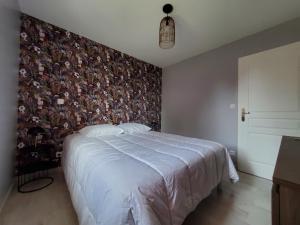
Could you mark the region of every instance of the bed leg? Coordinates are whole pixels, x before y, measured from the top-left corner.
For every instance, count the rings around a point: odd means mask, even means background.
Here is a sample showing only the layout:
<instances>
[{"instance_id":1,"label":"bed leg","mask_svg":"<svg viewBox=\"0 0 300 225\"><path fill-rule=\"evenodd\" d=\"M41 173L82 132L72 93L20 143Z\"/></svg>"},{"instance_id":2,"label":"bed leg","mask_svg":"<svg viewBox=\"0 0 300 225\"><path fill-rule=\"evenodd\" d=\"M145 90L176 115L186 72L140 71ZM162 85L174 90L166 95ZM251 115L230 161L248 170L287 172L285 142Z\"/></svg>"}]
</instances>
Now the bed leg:
<instances>
[{"instance_id":1,"label":"bed leg","mask_svg":"<svg viewBox=\"0 0 300 225\"><path fill-rule=\"evenodd\" d=\"M219 195L222 191L221 184L220 182L212 191L212 195L214 196L218 196L218 193Z\"/></svg>"}]
</instances>

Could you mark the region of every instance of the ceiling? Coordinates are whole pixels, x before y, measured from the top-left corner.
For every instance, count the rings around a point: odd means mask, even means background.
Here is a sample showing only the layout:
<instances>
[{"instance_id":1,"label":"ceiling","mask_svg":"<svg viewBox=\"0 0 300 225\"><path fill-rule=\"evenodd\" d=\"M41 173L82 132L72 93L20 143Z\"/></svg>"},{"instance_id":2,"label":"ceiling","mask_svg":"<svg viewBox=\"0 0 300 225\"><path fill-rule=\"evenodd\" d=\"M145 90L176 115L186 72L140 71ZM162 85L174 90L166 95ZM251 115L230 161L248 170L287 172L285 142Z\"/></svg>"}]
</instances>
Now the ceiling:
<instances>
[{"instance_id":1,"label":"ceiling","mask_svg":"<svg viewBox=\"0 0 300 225\"><path fill-rule=\"evenodd\" d=\"M247 36L300 16L300 0L164 0L47 0L19 0L21 9L25 13L91 39L145 61L161 67L165 67ZM171 3L174 7L173 17L176 23L176 43L174 48L167 50L160 49L158 45L158 34L160 21L164 15L161 8L166 3Z\"/></svg>"}]
</instances>

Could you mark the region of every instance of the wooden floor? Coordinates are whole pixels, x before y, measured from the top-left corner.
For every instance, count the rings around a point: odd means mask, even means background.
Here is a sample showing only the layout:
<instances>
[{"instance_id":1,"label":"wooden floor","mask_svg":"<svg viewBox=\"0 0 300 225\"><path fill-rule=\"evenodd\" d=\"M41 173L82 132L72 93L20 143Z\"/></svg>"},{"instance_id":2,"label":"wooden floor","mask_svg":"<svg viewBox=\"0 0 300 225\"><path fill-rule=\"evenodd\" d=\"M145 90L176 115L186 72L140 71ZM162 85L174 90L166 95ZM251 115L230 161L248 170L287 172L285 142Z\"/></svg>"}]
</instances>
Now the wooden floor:
<instances>
[{"instance_id":1,"label":"wooden floor","mask_svg":"<svg viewBox=\"0 0 300 225\"><path fill-rule=\"evenodd\" d=\"M189 215L184 224L185 225L271 225L271 181L240 173L240 182L234 185L228 182L222 183L222 192L212 194L210 197L201 202L195 211ZM54 183L50 186L40 191L28 194L20 194L14 189L9 198L0 215L0 225L78 225L77 218L72 206L67 188L64 179L62 171L59 169L52 172L55 179Z\"/></svg>"}]
</instances>

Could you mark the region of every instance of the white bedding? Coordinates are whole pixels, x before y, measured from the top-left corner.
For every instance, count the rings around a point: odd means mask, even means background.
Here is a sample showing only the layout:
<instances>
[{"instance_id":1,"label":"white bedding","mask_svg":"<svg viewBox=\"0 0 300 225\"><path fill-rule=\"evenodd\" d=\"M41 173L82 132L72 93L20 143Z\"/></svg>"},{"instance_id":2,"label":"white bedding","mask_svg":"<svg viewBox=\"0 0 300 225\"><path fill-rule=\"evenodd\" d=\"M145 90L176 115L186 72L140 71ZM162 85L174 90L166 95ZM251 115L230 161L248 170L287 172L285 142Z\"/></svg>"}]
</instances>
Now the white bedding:
<instances>
[{"instance_id":1,"label":"white bedding","mask_svg":"<svg viewBox=\"0 0 300 225\"><path fill-rule=\"evenodd\" d=\"M222 145L210 141L150 131L142 133L124 134L113 136L104 136L97 138L91 138L78 134L68 136L64 141L63 166L66 180L74 207L77 213L80 225L181 225L188 214L193 211L202 199L206 198L215 187L224 179L230 179L235 182L239 179L228 153Z\"/></svg>"}]
</instances>

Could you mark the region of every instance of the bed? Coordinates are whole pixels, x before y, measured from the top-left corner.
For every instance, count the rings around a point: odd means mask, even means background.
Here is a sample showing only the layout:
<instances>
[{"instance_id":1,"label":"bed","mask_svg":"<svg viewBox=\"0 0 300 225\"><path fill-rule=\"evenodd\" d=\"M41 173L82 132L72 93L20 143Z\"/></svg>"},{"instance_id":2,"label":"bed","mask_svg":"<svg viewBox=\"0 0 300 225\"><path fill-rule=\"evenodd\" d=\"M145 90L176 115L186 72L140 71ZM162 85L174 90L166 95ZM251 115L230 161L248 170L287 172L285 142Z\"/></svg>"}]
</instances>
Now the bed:
<instances>
[{"instance_id":1,"label":"bed","mask_svg":"<svg viewBox=\"0 0 300 225\"><path fill-rule=\"evenodd\" d=\"M186 137L151 131L147 131L95 137L88 137L81 134L74 134L67 137L64 142L63 161L63 168L73 204L78 216L80 225L181 225L188 214L194 210L201 200L207 197L218 184L223 180L229 179L233 182L237 182L239 178L228 153L225 147L220 144L206 140Z\"/></svg>"}]
</instances>

